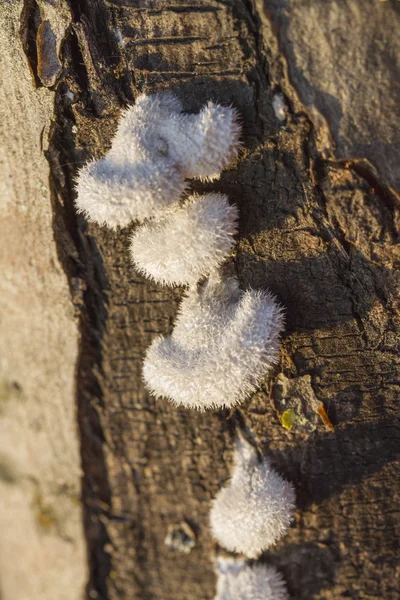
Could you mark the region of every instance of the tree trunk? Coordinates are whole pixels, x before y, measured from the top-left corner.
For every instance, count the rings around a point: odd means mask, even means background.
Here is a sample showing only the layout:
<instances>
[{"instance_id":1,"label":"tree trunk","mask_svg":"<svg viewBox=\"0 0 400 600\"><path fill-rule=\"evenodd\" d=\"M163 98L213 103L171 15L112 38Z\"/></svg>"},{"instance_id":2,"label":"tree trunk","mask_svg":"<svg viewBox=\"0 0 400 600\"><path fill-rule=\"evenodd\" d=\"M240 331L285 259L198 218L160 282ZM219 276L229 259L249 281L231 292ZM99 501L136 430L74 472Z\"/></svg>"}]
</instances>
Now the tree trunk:
<instances>
[{"instance_id":1,"label":"tree trunk","mask_svg":"<svg viewBox=\"0 0 400 600\"><path fill-rule=\"evenodd\" d=\"M229 478L234 431L245 425L282 474L296 485L297 517L288 535L262 558L281 569L293 599L335 600L342 598L389 600L398 598L398 544L400 508L398 504L400 437L398 410L399 356L399 180L400 136L395 111L398 96L399 4L372 0L323 2L242 0L183 3L178 0L71 0L70 11L65 1L25 0L20 33L38 95L49 87L54 97L54 112L45 155L50 166L54 235L59 259L65 271L80 324L80 341L76 372L76 394L84 475L82 497L90 570L88 597L104 600L211 600L216 592L213 563L216 547L207 524L211 500ZM141 93L163 89L177 93L187 111L197 111L208 99L237 106L243 118L244 144L238 163L213 184L192 183L193 191L222 191L240 208L240 230L233 264L243 288L271 289L286 308L286 326L279 365L253 396L235 411L196 413L150 397L141 380L141 362L154 335L170 333L183 290L162 288L138 276L130 264L128 250L131 227L115 234L77 217L74 205L74 178L80 164L107 151L122 107ZM168 532L192 531L196 546L186 554L164 543ZM280 423L283 412L293 407L296 420L289 431ZM24 136L22 123L15 135ZM6 117L15 109L11 102Z\"/></svg>"}]
</instances>

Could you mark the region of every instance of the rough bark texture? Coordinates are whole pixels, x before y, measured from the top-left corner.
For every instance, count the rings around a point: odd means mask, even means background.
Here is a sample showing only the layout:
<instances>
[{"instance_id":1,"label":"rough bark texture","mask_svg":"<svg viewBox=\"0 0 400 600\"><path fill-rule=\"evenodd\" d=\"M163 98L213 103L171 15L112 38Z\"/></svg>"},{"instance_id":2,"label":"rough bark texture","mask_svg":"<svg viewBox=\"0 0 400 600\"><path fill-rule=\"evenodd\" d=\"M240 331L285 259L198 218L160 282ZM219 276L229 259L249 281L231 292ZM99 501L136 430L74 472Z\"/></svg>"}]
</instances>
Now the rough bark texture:
<instances>
[{"instance_id":1,"label":"rough bark texture","mask_svg":"<svg viewBox=\"0 0 400 600\"><path fill-rule=\"evenodd\" d=\"M371 33L353 2L269 2L197 0L189 4L173 0L74 0L71 4L71 25L63 32L34 0L26 2L24 16L27 34L22 40L38 87L52 85L55 92L55 112L47 151L54 202L54 229L59 255L69 279L73 302L80 312L81 340L77 369L77 397L84 474L83 497L91 574L88 592L90 599L211 600L216 592L213 565L214 546L207 523L211 499L229 476L233 432L244 425L285 476L295 484L298 501L296 521L288 536L264 557L283 571L293 599L335 600L341 598L388 600L398 598L398 504L400 433L398 418L399 348L399 209L396 173L398 150L393 111L396 59L388 50L384 68L376 67L385 89L385 115L379 111L379 90L364 110L365 93L354 98L354 111L350 120L345 77L322 76L325 60L334 72L338 54L348 77L367 90L366 71L377 90L375 75L364 65L380 51L372 41L362 57L360 47ZM159 288L137 276L128 260L129 229L115 234L75 217L73 179L80 164L107 151L121 108L142 91L155 91L166 87L178 94L187 110L196 111L208 98L236 105L244 118L244 147L239 160L214 185L195 184L192 189L222 191L240 206L240 232L233 264L243 286L269 287L287 308L287 323L279 367L251 399L234 412L198 414L149 397L140 379L143 352L156 334L170 332L181 291ZM368 0L377 41L383 30L394 50L400 13L395 2L380 3ZM179 553L163 542L169 532L190 526L196 542L190 553ZM287 432L278 418L290 407L296 416L293 428ZM337 21L336 37L330 35L331 24ZM334 425L330 428L322 407Z\"/></svg>"}]
</instances>

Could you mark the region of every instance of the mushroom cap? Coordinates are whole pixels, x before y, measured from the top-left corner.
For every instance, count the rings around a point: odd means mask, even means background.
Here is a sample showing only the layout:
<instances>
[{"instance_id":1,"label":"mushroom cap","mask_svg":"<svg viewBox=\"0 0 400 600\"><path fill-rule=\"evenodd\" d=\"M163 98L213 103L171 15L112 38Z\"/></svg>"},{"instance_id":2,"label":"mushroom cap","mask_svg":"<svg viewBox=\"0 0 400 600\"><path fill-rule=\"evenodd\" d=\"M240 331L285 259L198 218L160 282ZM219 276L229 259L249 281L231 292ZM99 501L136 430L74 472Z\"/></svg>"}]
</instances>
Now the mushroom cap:
<instances>
[{"instance_id":1,"label":"mushroom cap","mask_svg":"<svg viewBox=\"0 0 400 600\"><path fill-rule=\"evenodd\" d=\"M207 194L202 196L192 195L184 205L173 210L164 218L151 221L137 228L132 235L130 250L132 259L138 271L157 282L167 285L192 285L216 268L226 259L234 244L234 235L237 230L237 207L229 205L227 197L220 194Z\"/></svg>"},{"instance_id":2,"label":"mushroom cap","mask_svg":"<svg viewBox=\"0 0 400 600\"><path fill-rule=\"evenodd\" d=\"M217 592L215 600L288 600L289 596L282 576L273 566L261 564L255 564L251 566L242 560L235 560L231 558L218 557L216 566L217 578Z\"/></svg>"},{"instance_id":3,"label":"mushroom cap","mask_svg":"<svg viewBox=\"0 0 400 600\"><path fill-rule=\"evenodd\" d=\"M170 156L180 165L186 178L198 178L207 181L219 178L221 171L227 167L237 155L240 145L241 126L238 113L235 108L219 105L209 101L198 114L171 114L169 118L160 123L159 133L168 143Z\"/></svg>"},{"instance_id":4,"label":"mushroom cap","mask_svg":"<svg viewBox=\"0 0 400 600\"><path fill-rule=\"evenodd\" d=\"M283 311L269 292L250 290L240 291L236 279L221 280L218 276L211 276L205 285L190 290L182 302L179 314L171 336L156 338L148 350L144 361L143 374L146 385L154 395L167 397L175 404L201 410L231 407L243 401L255 390L270 367L278 360L279 336L283 326Z\"/></svg>"},{"instance_id":5,"label":"mushroom cap","mask_svg":"<svg viewBox=\"0 0 400 600\"><path fill-rule=\"evenodd\" d=\"M236 442L234 461L234 468L230 484L221 490L213 502L210 514L211 527L213 535L220 545L232 552L242 553L251 558L255 558L266 549L276 543L287 531L292 521L295 507L295 495L293 485L281 477L277 472L273 470L267 457L260 461L254 448L239 436Z\"/></svg>"},{"instance_id":6,"label":"mushroom cap","mask_svg":"<svg viewBox=\"0 0 400 600\"><path fill-rule=\"evenodd\" d=\"M102 225L107 225L112 228L123 227L136 220L140 221L161 214L174 203L178 202L181 195L185 191L186 184L179 171L176 167L165 159L156 163L150 161L133 164L125 164L115 163L106 157L99 160L90 162L81 169L77 183L77 198L75 202L78 212L82 213L90 220Z\"/></svg>"}]
</instances>

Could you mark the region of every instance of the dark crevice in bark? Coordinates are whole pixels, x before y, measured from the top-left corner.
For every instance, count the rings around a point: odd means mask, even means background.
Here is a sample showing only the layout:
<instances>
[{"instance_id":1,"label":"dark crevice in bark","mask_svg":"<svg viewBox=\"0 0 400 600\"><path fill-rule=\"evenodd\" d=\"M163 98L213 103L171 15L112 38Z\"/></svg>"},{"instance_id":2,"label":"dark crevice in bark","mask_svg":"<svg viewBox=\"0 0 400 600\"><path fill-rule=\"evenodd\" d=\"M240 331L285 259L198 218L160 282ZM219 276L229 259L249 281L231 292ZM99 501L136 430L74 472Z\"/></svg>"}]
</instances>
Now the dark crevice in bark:
<instances>
[{"instance_id":1,"label":"dark crevice in bark","mask_svg":"<svg viewBox=\"0 0 400 600\"><path fill-rule=\"evenodd\" d=\"M79 21L81 17L82 13L82 0L69 0L69 4L71 12L73 22L75 23Z\"/></svg>"},{"instance_id":2,"label":"dark crevice in bark","mask_svg":"<svg viewBox=\"0 0 400 600\"><path fill-rule=\"evenodd\" d=\"M100 416L103 404L102 375L102 352L101 345L107 317L107 280L100 253L95 240L88 232L84 219L77 216L73 201L75 196L74 185L77 170L84 161L82 151L77 151L73 132L75 117L66 93L68 88L65 79L57 87L55 94L55 106L54 119L49 138L49 147L46 154L50 166L54 216L53 223L55 240L59 258L67 276L72 299L80 327L80 343L76 369L76 389L77 415L80 434L83 476L82 483L82 500L84 529L87 543L89 568L88 598L107 600L108 595L106 582L110 572L110 557L104 547L110 542L104 523L110 509L111 495L104 453L105 438ZM88 110L91 105L87 100L88 80L74 31L71 27L65 43L64 55L68 57L68 71L72 73L76 84L80 88Z\"/></svg>"},{"instance_id":3,"label":"dark crevice in bark","mask_svg":"<svg viewBox=\"0 0 400 600\"><path fill-rule=\"evenodd\" d=\"M261 25L259 17L253 3L249 0L242 2L238 2L233 5L233 15L236 20L238 31L240 31L239 27L246 23L247 35L240 35L239 39L243 53L245 58L256 57L255 65L246 75L247 80L254 90L257 104L257 118L260 122L259 130L262 132L261 141L267 136L271 123L263 108L263 104L266 100L266 94L272 99L271 83L269 75L268 60L261 33Z\"/></svg>"},{"instance_id":4,"label":"dark crevice in bark","mask_svg":"<svg viewBox=\"0 0 400 600\"><path fill-rule=\"evenodd\" d=\"M110 506L110 491L103 449L105 443L105 439L99 415L103 400L101 385L95 373L101 371L101 343L107 312L106 298L104 294L104 273L101 263L101 259L94 240L85 234L81 224L73 226L63 210L56 206L54 221L54 232L60 260L67 274L73 302L79 315L80 343L76 371L77 416L80 433L83 476L82 487L82 499L84 527L88 548L89 569L90 575L88 590L96 590L98 600L107 600L106 579L110 571L109 557L104 547L110 541L101 518L106 508ZM80 240L75 248L80 259L65 256L66 236ZM66 146L56 135L51 138L49 154L59 146ZM58 181L53 169L53 182Z\"/></svg>"},{"instance_id":5,"label":"dark crevice in bark","mask_svg":"<svg viewBox=\"0 0 400 600\"><path fill-rule=\"evenodd\" d=\"M35 0L24 0L24 3L20 19L20 37L23 49L27 58L30 71L36 88L42 87L42 83L38 74L38 62L37 39L38 30L41 23L40 9L39 6Z\"/></svg>"},{"instance_id":6,"label":"dark crevice in bark","mask_svg":"<svg viewBox=\"0 0 400 600\"><path fill-rule=\"evenodd\" d=\"M81 92L80 99L88 111L90 109L94 111L94 106L91 99L89 84L89 80L82 52L80 46L75 26L72 26L68 40L68 49L71 59L71 63L74 67L75 78Z\"/></svg>"}]
</instances>

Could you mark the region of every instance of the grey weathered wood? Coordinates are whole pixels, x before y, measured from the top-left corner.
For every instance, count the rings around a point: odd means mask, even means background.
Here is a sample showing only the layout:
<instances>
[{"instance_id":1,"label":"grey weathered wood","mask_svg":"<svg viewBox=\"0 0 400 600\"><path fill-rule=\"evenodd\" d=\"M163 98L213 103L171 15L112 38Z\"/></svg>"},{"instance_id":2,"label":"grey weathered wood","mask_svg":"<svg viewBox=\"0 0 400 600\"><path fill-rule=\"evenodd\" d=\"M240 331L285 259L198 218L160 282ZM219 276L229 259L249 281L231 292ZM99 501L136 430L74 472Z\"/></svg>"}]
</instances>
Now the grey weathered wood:
<instances>
[{"instance_id":1,"label":"grey weathered wood","mask_svg":"<svg viewBox=\"0 0 400 600\"><path fill-rule=\"evenodd\" d=\"M81 515L81 469L75 401L75 364L78 352L79 332L69 294L66 275L60 262L54 237L52 203L49 183L50 169L44 153L53 117L54 92L45 88L35 89L21 41L25 38L25 29L21 27L22 0L0 3L0 292L0 596L2 600L81 600L87 580L86 548Z\"/></svg>"},{"instance_id":2,"label":"grey weathered wood","mask_svg":"<svg viewBox=\"0 0 400 600\"><path fill-rule=\"evenodd\" d=\"M212 600L216 588L212 562L215 547L208 529L209 501L229 476L233 431L245 423L282 473L295 484L298 498L296 521L288 536L265 557L283 571L293 599L363 598L393 600L398 597L396 552L398 548L399 423L397 406L399 374L398 207L396 194L376 171L358 168L353 156L323 154L318 131L300 101L301 93L290 79L290 56L284 53L285 39L273 14L266 18L263 6L245 0L193 2L79 0L72 2L73 21L62 46L63 73L58 76L54 121L47 156L51 165L55 235L81 321L81 343L77 371L77 393L84 473L83 496L91 571L90 597L106 599L139 598L143 600ZM223 191L240 206L240 234L233 264L243 286L272 289L288 311L279 367L251 399L233 413L197 414L151 398L141 382L141 361L146 348L156 334L170 332L181 291L159 288L136 275L128 259L129 229L117 234L87 223L75 215L73 181L78 165L107 151L121 108L139 93L165 88L177 93L188 111L195 111L208 99L235 104L244 118L244 146L239 160L213 185L193 184L193 189ZM169 529L186 521L196 534L196 545L189 554L174 553L164 542ZM288 110L287 120L281 123L273 111L274 95L284 92ZM284 430L278 417L290 406L299 415L291 432ZM322 402L336 430L331 432L316 411Z\"/></svg>"}]
</instances>

